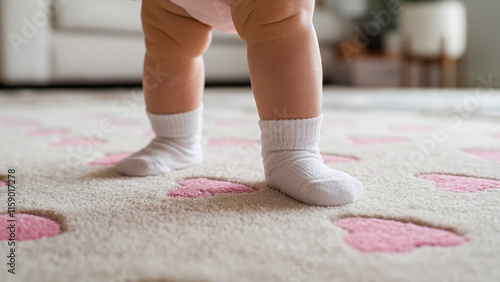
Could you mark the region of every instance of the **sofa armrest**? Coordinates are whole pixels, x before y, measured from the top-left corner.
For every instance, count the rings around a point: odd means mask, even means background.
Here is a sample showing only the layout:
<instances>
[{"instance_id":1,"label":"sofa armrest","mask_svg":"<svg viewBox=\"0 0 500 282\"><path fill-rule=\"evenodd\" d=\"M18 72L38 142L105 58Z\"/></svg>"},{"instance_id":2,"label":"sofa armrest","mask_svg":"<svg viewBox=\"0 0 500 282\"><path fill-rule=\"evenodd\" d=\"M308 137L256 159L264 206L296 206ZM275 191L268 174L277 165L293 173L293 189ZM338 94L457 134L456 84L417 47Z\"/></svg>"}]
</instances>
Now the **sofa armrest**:
<instances>
[{"instance_id":1,"label":"sofa armrest","mask_svg":"<svg viewBox=\"0 0 500 282\"><path fill-rule=\"evenodd\" d=\"M0 83L6 85L33 84L45 84L49 82L51 73L51 52L52 30L52 20L53 16L51 10L56 11L58 9L52 9L52 0L0 0ZM61 2L61 0L54 0Z\"/></svg>"}]
</instances>

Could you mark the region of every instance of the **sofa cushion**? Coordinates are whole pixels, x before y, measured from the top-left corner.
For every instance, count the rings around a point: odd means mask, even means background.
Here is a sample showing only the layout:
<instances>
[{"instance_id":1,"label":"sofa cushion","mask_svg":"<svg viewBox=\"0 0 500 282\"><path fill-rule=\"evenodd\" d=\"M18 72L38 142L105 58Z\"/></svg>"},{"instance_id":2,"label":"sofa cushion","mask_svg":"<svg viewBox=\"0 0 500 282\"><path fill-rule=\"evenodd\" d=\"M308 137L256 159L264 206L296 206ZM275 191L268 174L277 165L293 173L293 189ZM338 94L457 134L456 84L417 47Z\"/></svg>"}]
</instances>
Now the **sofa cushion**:
<instances>
[{"instance_id":1,"label":"sofa cushion","mask_svg":"<svg viewBox=\"0 0 500 282\"><path fill-rule=\"evenodd\" d=\"M317 7L314 13L313 21L319 42L328 44L335 43L339 42L342 38L342 31L344 27L345 23L337 17L335 15L331 10L325 8L321 8Z\"/></svg>"},{"instance_id":2,"label":"sofa cushion","mask_svg":"<svg viewBox=\"0 0 500 282\"><path fill-rule=\"evenodd\" d=\"M140 17L141 1L117 0L73 0L61 5L55 17L56 28L65 30L72 29L98 31L117 31L138 33L142 32ZM331 11L317 6L313 20L319 40L322 43L333 43L339 41L341 34L341 24ZM227 34L214 30L213 35L214 40L221 42L232 42L238 44L243 44L242 40L235 34Z\"/></svg>"},{"instance_id":3,"label":"sofa cushion","mask_svg":"<svg viewBox=\"0 0 500 282\"><path fill-rule=\"evenodd\" d=\"M58 8L55 12L55 24L57 29L73 29L97 31L117 31L141 33L142 31L140 16L141 8L141 1L117 0L71 0L64 4L59 4Z\"/></svg>"}]
</instances>

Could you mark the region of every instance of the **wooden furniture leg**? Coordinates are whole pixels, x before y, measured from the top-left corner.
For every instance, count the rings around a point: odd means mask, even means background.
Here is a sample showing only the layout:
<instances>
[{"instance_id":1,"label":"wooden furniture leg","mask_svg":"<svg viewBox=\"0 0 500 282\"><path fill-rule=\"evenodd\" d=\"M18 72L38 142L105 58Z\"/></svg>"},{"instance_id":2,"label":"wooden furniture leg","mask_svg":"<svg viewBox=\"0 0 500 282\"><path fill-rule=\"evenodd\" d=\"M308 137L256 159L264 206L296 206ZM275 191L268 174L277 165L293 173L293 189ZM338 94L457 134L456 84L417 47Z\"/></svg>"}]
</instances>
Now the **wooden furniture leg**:
<instances>
[{"instance_id":1,"label":"wooden furniture leg","mask_svg":"<svg viewBox=\"0 0 500 282\"><path fill-rule=\"evenodd\" d=\"M465 54L462 58L460 58L458 62L457 73L458 79L457 77L458 83L458 87L464 88L468 86L468 79L467 74L468 76L467 67L467 58Z\"/></svg>"}]
</instances>

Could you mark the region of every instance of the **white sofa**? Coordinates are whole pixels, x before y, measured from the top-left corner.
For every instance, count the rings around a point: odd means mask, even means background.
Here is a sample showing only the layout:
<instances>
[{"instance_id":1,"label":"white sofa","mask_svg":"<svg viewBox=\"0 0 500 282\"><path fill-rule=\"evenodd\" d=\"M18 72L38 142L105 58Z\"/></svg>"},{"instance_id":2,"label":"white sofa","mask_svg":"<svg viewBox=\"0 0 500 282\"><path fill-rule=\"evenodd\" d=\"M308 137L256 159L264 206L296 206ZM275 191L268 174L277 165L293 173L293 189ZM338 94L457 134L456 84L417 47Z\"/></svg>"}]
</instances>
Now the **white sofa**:
<instances>
[{"instance_id":1,"label":"white sofa","mask_svg":"<svg viewBox=\"0 0 500 282\"><path fill-rule=\"evenodd\" d=\"M142 63L145 50L140 21L140 1L116 0L0 0L0 85L27 85L108 84L137 83L141 82ZM205 56L207 83L240 83L249 81L245 44L237 35L220 33L214 29L212 43ZM317 6L315 13L314 22L321 46L325 76L329 73L333 62L334 46L340 40L342 23L329 11Z\"/></svg>"}]
</instances>

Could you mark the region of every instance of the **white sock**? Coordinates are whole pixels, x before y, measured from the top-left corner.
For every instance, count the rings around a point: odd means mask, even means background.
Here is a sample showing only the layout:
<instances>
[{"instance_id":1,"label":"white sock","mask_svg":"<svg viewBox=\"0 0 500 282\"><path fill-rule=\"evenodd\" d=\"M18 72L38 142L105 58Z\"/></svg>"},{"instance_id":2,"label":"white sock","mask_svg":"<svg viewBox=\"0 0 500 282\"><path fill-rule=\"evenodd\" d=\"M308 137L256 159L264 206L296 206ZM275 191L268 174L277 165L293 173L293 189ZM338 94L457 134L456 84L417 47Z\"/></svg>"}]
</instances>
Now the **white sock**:
<instances>
[{"instance_id":1,"label":"white sock","mask_svg":"<svg viewBox=\"0 0 500 282\"><path fill-rule=\"evenodd\" d=\"M156 136L146 147L119 162L114 169L120 174L131 176L144 176L162 174L173 170L185 168L202 163L203 159L201 142L202 132L202 128L203 102L197 109L187 112L172 114L155 114L147 112L151 124Z\"/></svg>"},{"instance_id":2,"label":"white sock","mask_svg":"<svg viewBox=\"0 0 500 282\"><path fill-rule=\"evenodd\" d=\"M363 193L363 183L343 172L331 169L325 165L319 151L320 132L323 115L313 118L289 120L260 120L259 125L261 129L262 153L266 183L270 186L306 204L320 206L332 206L349 204L358 201Z\"/></svg>"}]
</instances>

